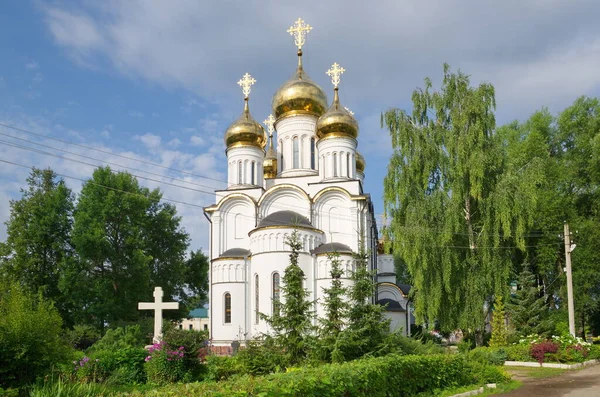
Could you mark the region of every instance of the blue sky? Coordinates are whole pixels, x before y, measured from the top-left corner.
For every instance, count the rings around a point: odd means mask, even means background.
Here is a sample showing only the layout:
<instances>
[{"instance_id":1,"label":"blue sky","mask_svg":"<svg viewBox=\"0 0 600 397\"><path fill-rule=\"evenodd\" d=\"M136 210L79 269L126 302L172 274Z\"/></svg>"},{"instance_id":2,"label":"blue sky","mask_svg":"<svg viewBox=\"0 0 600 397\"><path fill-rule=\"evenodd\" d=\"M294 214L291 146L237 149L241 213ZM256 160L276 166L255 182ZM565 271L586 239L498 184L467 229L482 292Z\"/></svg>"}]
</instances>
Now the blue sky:
<instances>
[{"instance_id":1,"label":"blue sky","mask_svg":"<svg viewBox=\"0 0 600 397\"><path fill-rule=\"evenodd\" d=\"M246 71L258 79L251 95L251 112L258 121L269 115L271 95L293 73L296 61L293 38L285 32L299 15L314 27L305 44L305 67L309 75L325 89L331 99L332 88L325 72L334 61L346 68L339 91L342 103L353 110L360 124L359 149L367 161L365 190L372 194L377 214L382 212L382 183L391 148L387 133L379 128L379 113L391 107L410 108L410 94L428 75L439 84L443 61L471 75L473 84L487 80L496 86L498 124L525 117L545 105L555 112L567 106L579 95L598 96L600 89L600 27L597 23L600 7L597 1L538 0L493 2L481 1L378 1L376 8L364 2L342 1L288 3L272 1L257 2L160 0L52 1L5 0L0 7L0 123L17 127L119 155L114 156L1 127L1 133L162 175L160 181L185 185L170 178L186 180L188 189L212 190L198 185L222 187L225 178L223 132L242 110L242 94L236 83ZM0 159L37 167L53 167L57 172L83 179L90 177L94 167L0 144ZM9 218L8 199L18 197L29 170L0 162L0 223ZM197 207L177 205L192 239L192 248L206 247L208 231L202 211ZM211 195L141 179L148 187L161 187L165 197L202 206L212 203ZM68 185L78 192L82 182L67 179ZM189 172L181 173L154 166L149 162ZM14 139L0 136L0 141L18 143ZM0 226L0 240L5 239L5 228Z\"/></svg>"}]
</instances>

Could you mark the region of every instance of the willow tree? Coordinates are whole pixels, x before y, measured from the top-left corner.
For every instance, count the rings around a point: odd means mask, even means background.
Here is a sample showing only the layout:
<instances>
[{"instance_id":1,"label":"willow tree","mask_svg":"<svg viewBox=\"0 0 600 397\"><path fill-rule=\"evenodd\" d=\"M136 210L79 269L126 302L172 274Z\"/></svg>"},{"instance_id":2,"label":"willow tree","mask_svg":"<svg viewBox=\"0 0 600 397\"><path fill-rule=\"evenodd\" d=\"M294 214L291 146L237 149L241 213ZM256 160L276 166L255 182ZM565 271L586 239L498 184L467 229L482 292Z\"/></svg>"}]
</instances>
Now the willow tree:
<instances>
[{"instance_id":1,"label":"willow tree","mask_svg":"<svg viewBox=\"0 0 600 397\"><path fill-rule=\"evenodd\" d=\"M388 229L394 250L406 263L415 287L415 312L418 323L437 323L444 329L481 329L485 317L484 308L495 293L502 294L507 286L512 266L511 258L515 247L525 249L525 235L528 225L532 223L536 197L533 191L543 178L542 163L535 158L522 165L508 161L502 140L495 133L495 94L493 85L484 83L472 88L468 76L460 72L455 75L445 63L443 82L440 90L435 90L430 79L426 77L424 89L416 89L412 94L413 108L411 113L400 109L390 109L382 115L382 125L389 129L393 150L384 184L384 199L385 213L392 218Z\"/></svg>"}]
</instances>

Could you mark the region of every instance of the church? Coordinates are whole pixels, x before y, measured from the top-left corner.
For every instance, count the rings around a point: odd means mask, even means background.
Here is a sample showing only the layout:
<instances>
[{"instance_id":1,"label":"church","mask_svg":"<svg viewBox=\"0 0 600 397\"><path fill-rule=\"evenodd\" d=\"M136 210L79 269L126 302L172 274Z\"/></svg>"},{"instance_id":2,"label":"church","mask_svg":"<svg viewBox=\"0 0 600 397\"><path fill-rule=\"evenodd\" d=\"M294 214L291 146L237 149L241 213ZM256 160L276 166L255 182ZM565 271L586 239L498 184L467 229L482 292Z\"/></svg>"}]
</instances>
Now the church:
<instances>
[{"instance_id":1,"label":"church","mask_svg":"<svg viewBox=\"0 0 600 397\"><path fill-rule=\"evenodd\" d=\"M325 91L310 79L303 67L302 58L306 34L313 28L299 18L288 31L293 36L297 51L297 67L291 78L282 84L272 97L272 113L264 122L266 129L253 118L250 109L251 86L256 82L247 72L239 82L244 96L244 107L240 117L227 128L224 137L227 161L227 189L215 191L215 204L204 208L204 212L210 224L210 325L209 332L214 346L226 346L237 340L242 343L269 331L266 322L260 318L259 313L271 315L281 297L281 279L289 261L290 250L285 241L295 229L303 245L298 260L306 278L305 287L310 293L309 300L314 301L317 316L323 313L322 290L331 284L329 253L339 253L343 269L343 282L349 286L354 264L353 256L363 244L369 255L369 268L378 273L379 286L376 301L387 305L387 315L392 321L392 328L409 332L411 320L407 286L396 283L392 255L378 251L378 231L371 197L363 189L365 174L365 161L358 150L359 126L351 111L342 106L338 85L345 70L335 62L327 72L333 86L333 101L329 104Z\"/></svg>"}]
</instances>

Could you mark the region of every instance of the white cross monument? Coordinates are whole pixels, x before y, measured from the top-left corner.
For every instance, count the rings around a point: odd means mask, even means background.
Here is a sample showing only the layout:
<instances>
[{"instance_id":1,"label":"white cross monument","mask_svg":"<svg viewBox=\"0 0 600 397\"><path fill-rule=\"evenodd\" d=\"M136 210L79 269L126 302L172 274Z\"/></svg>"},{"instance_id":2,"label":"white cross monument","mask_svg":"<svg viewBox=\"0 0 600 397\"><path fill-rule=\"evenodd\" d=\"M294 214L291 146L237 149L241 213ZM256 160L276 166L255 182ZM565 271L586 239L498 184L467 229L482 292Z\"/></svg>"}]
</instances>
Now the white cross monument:
<instances>
[{"instance_id":1,"label":"white cross monument","mask_svg":"<svg viewBox=\"0 0 600 397\"><path fill-rule=\"evenodd\" d=\"M179 309L179 302L161 302L164 295L163 291L161 287L155 287L153 295L155 299L153 303L147 302L142 302L138 303L138 310L155 310L154 321L154 328L153 343L159 343L162 338L162 311L165 310Z\"/></svg>"}]
</instances>

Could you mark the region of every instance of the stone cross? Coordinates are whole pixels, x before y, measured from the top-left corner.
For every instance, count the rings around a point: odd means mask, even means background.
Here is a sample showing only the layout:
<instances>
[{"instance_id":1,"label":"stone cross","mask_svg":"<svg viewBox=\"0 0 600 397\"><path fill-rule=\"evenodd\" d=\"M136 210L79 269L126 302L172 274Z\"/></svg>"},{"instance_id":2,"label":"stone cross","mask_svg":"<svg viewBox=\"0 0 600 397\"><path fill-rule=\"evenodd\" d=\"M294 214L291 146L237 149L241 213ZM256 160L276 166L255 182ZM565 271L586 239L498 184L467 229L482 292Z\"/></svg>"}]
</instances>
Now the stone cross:
<instances>
[{"instance_id":1,"label":"stone cross","mask_svg":"<svg viewBox=\"0 0 600 397\"><path fill-rule=\"evenodd\" d=\"M153 342L158 343L162 338L162 311L165 310L179 309L179 302L161 302L164 295L163 291L161 287L156 287L153 294L154 298L154 302L142 302L138 303L138 310L155 310L154 323L154 329Z\"/></svg>"}]
</instances>

